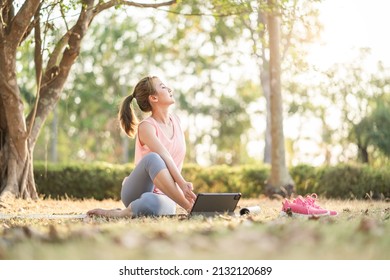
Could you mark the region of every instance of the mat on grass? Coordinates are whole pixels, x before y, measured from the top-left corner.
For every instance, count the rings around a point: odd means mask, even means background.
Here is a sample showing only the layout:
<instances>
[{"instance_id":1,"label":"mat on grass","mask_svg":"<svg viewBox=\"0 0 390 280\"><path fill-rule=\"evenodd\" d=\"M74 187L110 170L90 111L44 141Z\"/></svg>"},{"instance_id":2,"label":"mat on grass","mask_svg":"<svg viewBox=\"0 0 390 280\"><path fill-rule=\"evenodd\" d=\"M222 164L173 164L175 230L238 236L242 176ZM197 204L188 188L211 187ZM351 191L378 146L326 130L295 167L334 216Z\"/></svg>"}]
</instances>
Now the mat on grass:
<instances>
[{"instance_id":1,"label":"mat on grass","mask_svg":"<svg viewBox=\"0 0 390 280\"><path fill-rule=\"evenodd\" d=\"M87 215L85 214L6 214L0 213L0 220L11 219L61 219L83 219L87 217Z\"/></svg>"}]
</instances>

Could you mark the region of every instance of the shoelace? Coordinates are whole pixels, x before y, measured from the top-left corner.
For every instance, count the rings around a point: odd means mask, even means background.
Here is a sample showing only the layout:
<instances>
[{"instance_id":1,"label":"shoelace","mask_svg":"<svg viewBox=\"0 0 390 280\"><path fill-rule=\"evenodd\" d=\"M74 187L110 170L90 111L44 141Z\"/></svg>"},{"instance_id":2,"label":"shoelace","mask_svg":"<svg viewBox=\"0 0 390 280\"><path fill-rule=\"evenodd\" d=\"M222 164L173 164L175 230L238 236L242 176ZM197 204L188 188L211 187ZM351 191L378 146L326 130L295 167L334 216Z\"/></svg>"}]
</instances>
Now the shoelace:
<instances>
[{"instance_id":1,"label":"shoelace","mask_svg":"<svg viewBox=\"0 0 390 280\"><path fill-rule=\"evenodd\" d=\"M299 196L292 202L298 204L299 204L306 207L310 207L323 210L322 209L319 205L315 204L317 196L314 192L313 194L309 195L308 194L305 198L301 196Z\"/></svg>"},{"instance_id":2,"label":"shoelace","mask_svg":"<svg viewBox=\"0 0 390 280\"><path fill-rule=\"evenodd\" d=\"M298 204L304 206L310 206L306 200L301 196L299 196L293 200L293 203Z\"/></svg>"},{"instance_id":3,"label":"shoelace","mask_svg":"<svg viewBox=\"0 0 390 280\"><path fill-rule=\"evenodd\" d=\"M314 193L310 195L307 195L304 199L307 204L312 207L318 209L323 209L323 208L316 204L315 203L317 199L318 195Z\"/></svg>"}]
</instances>

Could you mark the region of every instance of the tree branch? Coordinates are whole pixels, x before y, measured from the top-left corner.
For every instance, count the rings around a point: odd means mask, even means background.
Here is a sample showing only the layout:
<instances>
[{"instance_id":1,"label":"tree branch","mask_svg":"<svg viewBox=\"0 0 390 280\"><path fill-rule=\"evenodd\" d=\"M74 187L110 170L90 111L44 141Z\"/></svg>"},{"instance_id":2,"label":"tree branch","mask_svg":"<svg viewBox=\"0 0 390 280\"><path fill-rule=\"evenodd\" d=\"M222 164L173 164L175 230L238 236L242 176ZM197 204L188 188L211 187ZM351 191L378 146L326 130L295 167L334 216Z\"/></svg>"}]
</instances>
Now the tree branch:
<instances>
[{"instance_id":1,"label":"tree branch","mask_svg":"<svg viewBox=\"0 0 390 280\"><path fill-rule=\"evenodd\" d=\"M50 75L46 75L50 72L51 73L53 72L56 67L57 69L60 59L61 56L62 58L62 54L67 45L72 31L71 30L67 32L66 32L60 40L59 40L50 56L46 69L46 74L45 76L49 76L48 77L50 81ZM44 83L41 87L45 86L48 81L47 79L44 79Z\"/></svg>"},{"instance_id":2,"label":"tree branch","mask_svg":"<svg viewBox=\"0 0 390 280\"><path fill-rule=\"evenodd\" d=\"M36 116L39 117L40 122L35 121L30 135L31 145L35 144L40 129L49 112L55 105L58 100L63 87L68 76L71 68L78 56L80 51L81 43L94 16L93 10L94 4L94 0L83 0L82 4L82 8L78 19L74 26L62 37L60 42L57 45L49 61L42 81L42 85L40 89L40 96ZM29 113L28 120L31 121L33 117L33 112Z\"/></svg>"},{"instance_id":3,"label":"tree branch","mask_svg":"<svg viewBox=\"0 0 390 280\"><path fill-rule=\"evenodd\" d=\"M40 0L28 0L30 1L25 1L21 8L12 20L10 28L10 32L8 35L8 40L15 50L18 45L19 45L25 34L30 24L30 22L40 4Z\"/></svg>"},{"instance_id":4,"label":"tree branch","mask_svg":"<svg viewBox=\"0 0 390 280\"><path fill-rule=\"evenodd\" d=\"M27 135L30 135L33 125L35 118L39 100L39 95L41 86L42 74L42 43L40 23L40 13L41 3L35 14L35 20L34 36L35 42L34 57L36 73L36 83L37 87L36 92L36 97L34 106L32 112L32 117L31 117L27 132Z\"/></svg>"},{"instance_id":5,"label":"tree branch","mask_svg":"<svg viewBox=\"0 0 390 280\"><path fill-rule=\"evenodd\" d=\"M169 6L177 3L177 1L176 0L158 3L140 3L131 1L123 0L112 0L105 3L98 4L94 9L94 14L96 15L105 10L115 6L122 5L127 6L131 6L145 8L158 8L164 6Z\"/></svg>"},{"instance_id":6,"label":"tree branch","mask_svg":"<svg viewBox=\"0 0 390 280\"><path fill-rule=\"evenodd\" d=\"M282 62L285 58L288 50L291 44L291 40L294 29L295 23L295 18L297 6L297 0L295 0L293 6L293 16L290 18L292 18L291 22L292 21L289 32L288 33L286 37L286 44L282 52L281 58Z\"/></svg>"},{"instance_id":7,"label":"tree branch","mask_svg":"<svg viewBox=\"0 0 390 280\"><path fill-rule=\"evenodd\" d=\"M159 9L160 11L164 11L164 12L178 15L191 17L200 17L205 16L222 18L224 17L237 16L247 14L249 10L247 11L232 12L224 13L219 13L221 14L215 13L186 13L178 12L171 10L167 10Z\"/></svg>"}]
</instances>

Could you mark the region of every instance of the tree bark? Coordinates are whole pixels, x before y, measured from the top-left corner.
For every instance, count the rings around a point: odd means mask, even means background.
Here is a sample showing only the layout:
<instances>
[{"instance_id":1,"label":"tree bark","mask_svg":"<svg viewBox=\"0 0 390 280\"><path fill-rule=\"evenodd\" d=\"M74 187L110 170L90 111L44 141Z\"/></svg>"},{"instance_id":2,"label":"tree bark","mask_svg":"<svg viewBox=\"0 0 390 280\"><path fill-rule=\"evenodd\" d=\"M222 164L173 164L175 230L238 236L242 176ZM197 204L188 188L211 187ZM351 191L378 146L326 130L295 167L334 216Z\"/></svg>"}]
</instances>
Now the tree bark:
<instances>
[{"instance_id":1,"label":"tree bark","mask_svg":"<svg viewBox=\"0 0 390 280\"><path fill-rule=\"evenodd\" d=\"M285 196L290 196L294 188L294 184L286 166L283 126L283 113L282 104L281 81L281 66L280 43L280 30L279 15L276 0L268 0L268 4L270 9L268 16L269 42L270 54L270 87L271 131L272 146L271 153L271 173L266 183L266 194L270 196L277 194Z\"/></svg>"},{"instance_id":2,"label":"tree bark","mask_svg":"<svg viewBox=\"0 0 390 280\"><path fill-rule=\"evenodd\" d=\"M24 117L24 107L19 90L16 73L16 54L17 48L24 37L33 16L39 5L39 0L25 1L16 15L13 15L13 9L12 2L3 3L2 8L7 11L6 21L2 21L0 31L0 98L2 113L0 114L1 120L1 131L0 156L1 160L0 169L0 199L17 197L21 196L25 198L30 197L37 198L37 195L32 173L32 167L31 150L29 146L26 123Z\"/></svg>"},{"instance_id":3,"label":"tree bark","mask_svg":"<svg viewBox=\"0 0 390 280\"><path fill-rule=\"evenodd\" d=\"M271 160L272 158L271 154L272 148L271 123L271 97L270 80L270 76L269 61L265 57L264 50L263 53L263 64L261 68L260 77L262 87L264 96L266 100L266 127L264 135L265 139L264 153L263 158L263 163L271 164Z\"/></svg>"},{"instance_id":4,"label":"tree bark","mask_svg":"<svg viewBox=\"0 0 390 280\"><path fill-rule=\"evenodd\" d=\"M1 160L0 169L0 199L11 198L20 196L24 198L37 198L37 194L33 177L32 168L32 151L29 145L26 125L23 113L24 109L23 102L20 97L19 89L17 85L15 71L9 71L9 69L15 69L15 54L9 54L4 44L0 44L0 49L2 61L0 68L0 81L1 107L2 111L1 116L1 132L0 155Z\"/></svg>"},{"instance_id":5,"label":"tree bark","mask_svg":"<svg viewBox=\"0 0 390 280\"><path fill-rule=\"evenodd\" d=\"M369 157L368 153L367 146L362 145L358 144L357 147L358 145L358 157L359 161L360 161L365 164L368 164L369 162Z\"/></svg>"},{"instance_id":6,"label":"tree bark","mask_svg":"<svg viewBox=\"0 0 390 280\"><path fill-rule=\"evenodd\" d=\"M261 48L260 69L260 77L261 85L264 97L266 101L266 126L264 135L265 141L263 159L263 163L271 164L271 151L272 147L271 130L271 120L270 95L271 97L270 88L270 77L269 58L266 53L268 49L262 42L263 47ZM259 9L257 19L258 25L266 26L268 25L266 13L263 12L262 9ZM259 39L265 42L266 40L265 35L266 33L263 27L259 31Z\"/></svg>"}]
</instances>

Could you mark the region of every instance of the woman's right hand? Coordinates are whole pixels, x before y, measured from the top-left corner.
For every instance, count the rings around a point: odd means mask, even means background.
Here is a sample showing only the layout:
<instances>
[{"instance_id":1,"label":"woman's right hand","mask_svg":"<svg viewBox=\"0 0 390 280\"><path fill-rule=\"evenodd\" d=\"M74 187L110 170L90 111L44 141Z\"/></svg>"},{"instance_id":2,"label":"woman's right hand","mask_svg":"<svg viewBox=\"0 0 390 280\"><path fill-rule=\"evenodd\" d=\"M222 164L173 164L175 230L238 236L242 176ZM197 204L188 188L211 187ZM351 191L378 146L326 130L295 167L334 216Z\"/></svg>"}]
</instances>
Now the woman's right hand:
<instances>
[{"instance_id":1,"label":"woman's right hand","mask_svg":"<svg viewBox=\"0 0 390 280\"><path fill-rule=\"evenodd\" d=\"M195 193L193 191L193 184L190 182L185 182L184 184L180 185L181 190L182 190L185 197L190 203L192 208L193 205L195 201L196 197ZM186 209L187 211L189 210L187 209Z\"/></svg>"}]
</instances>

